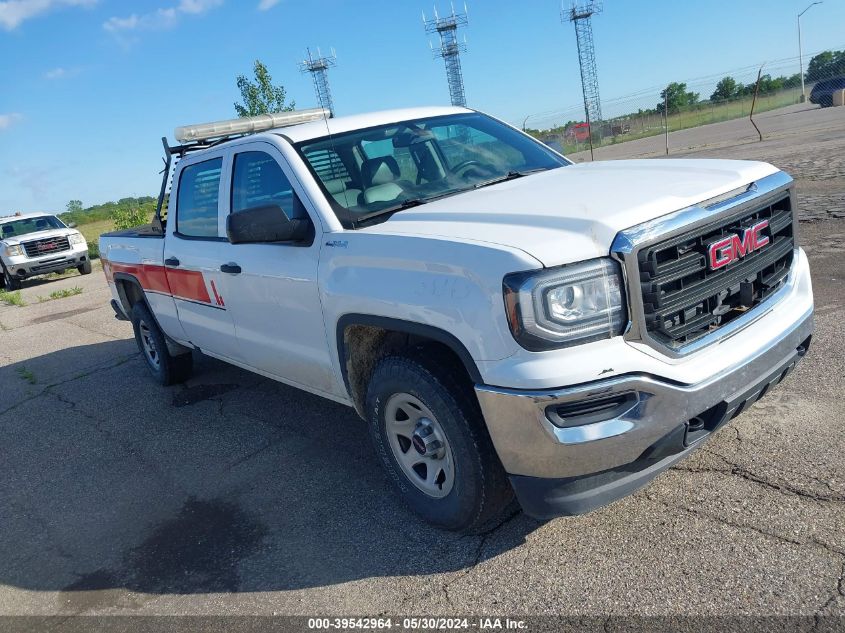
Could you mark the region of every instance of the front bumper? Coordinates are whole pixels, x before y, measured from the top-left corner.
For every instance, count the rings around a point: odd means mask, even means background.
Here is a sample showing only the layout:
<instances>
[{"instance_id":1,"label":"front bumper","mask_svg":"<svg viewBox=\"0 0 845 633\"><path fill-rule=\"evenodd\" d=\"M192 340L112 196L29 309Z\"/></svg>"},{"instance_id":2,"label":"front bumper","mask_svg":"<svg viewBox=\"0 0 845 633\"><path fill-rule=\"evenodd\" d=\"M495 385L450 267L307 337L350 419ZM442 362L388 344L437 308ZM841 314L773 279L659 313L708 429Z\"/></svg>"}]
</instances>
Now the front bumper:
<instances>
[{"instance_id":1,"label":"front bumper","mask_svg":"<svg viewBox=\"0 0 845 633\"><path fill-rule=\"evenodd\" d=\"M633 492L693 450L716 429L754 403L791 371L806 351L813 329L812 307L744 363L729 368L702 382L686 385L644 374L631 374L562 389L535 391L515 390L479 385L475 389L494 444L526 513L539 518L587 512ZM571 412L574 406L595 401L619 403L610 408L613 417L563 429L551 422L560 406Z\"/></svg>"},{"instance_id":2,"label":"front bumper","mask_svg":"<svg viewBox=\"0 0 845 633\"><path fill-rule=\"evenodd\" d=\"M11 275L20 279L25 279L39 275L62 271L79 266L89 258L87 247L83 245L68 250L36 258L29 258L25 256L17 256L10 258L5 265Z\"/></svg>"}]
</instances>

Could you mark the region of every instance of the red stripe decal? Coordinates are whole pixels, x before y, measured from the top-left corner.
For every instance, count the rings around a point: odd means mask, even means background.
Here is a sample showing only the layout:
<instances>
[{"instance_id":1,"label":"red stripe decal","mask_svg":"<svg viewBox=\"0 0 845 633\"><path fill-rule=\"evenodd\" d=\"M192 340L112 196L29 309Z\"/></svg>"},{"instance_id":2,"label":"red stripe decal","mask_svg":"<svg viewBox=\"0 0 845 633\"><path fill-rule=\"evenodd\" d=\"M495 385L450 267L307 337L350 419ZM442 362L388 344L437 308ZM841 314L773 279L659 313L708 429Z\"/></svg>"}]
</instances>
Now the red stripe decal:
<instances>
[{"instance_id":1,"label":"red stripe decal","mask_svg":"<svg viewBox=\"0 0 845 633\"><path fill-rule=\"evenodd\" d=\"M173 296L210 304L211 300L206 287L204 278L201 272L175 269L170 268L165 271Z\"/></svg>"},{"instance_id":2,"label":"red stripe decal","mask_svg":"<svg viewBox=\"0 0 845 633\"><path fill-rule=\"evenodd\" d=\"M143 289L166 294L179 298L211 304L211 300L206 287L204 278L202 273L198 271L168 269L163 266L147 264L126 264L103 260L103 265L107 279L112 280L114 273L123 273L131 275L137 278Z\"/></svg>"},{"instance_id":3,"label":"red stripe decal","mask_svg":"<svg viewBox=\"0 0 845 633\"><path fill-rule=\"evenodd\" d=\"M225 306L222 296L217 292L216 286L213 280L211 280L210 283L216 301L219 306Z\"/></svg>"}]
</instances>

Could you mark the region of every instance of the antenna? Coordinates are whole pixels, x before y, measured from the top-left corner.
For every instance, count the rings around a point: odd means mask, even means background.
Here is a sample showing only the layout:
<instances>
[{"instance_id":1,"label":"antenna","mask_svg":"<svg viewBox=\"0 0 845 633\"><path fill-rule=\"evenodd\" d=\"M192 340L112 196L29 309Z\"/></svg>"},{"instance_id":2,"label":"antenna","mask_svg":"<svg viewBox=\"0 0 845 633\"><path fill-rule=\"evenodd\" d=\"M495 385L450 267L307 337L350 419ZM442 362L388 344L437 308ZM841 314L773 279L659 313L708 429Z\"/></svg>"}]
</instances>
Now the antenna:
<instances>
[{"instance_id":1,"label":"antenna","mask_svg":"<svg viewBox=\"0 0 845 633\"><path fill-rule=\"evenodd\" d=\"M317 47L317 57L313 56L309 47L307 50L307 58L299 63L300 71L311 73L315 88L316 94L320 107L334 114L335 110L328 80L328 69L336 65L336 56L334 48L331 48L331 56L322 56L320 49Z\"/></svg>"},{"instance_id":2,"label":"antenna","mask_svg":"<svg viewBox=\"0 0 845 633\"><path fill-rule=\"evenodd\" d=\"M589 126L591 145L592 149L592 132L593 124L601 122L602 118L597 71L591 21L592 16L602 11L601 1L589 0L581 5L573 3L569 10L561 9L561 20L574 23L578 53L586 120Z\"/></svg>"},{"instance_id":3,"label":"antenna","mask_svg":"<svg viewBox=\"0 0 845 633\"><path fill-rule=\"evenodd\" d=\"M440 39L440 47L433 54L435 58L443 58L445 63L448 86L452 105L466 107L466 99L459 53L467 51L466 39L462 44L457 37L457 29L468 25L466 5L464 7L464 13L456 13L453 3L451 9L451 14L441 18L438 13L436 5L434 9L434 19L426 20L423 12L424 26L427 33L437 33Z\"/></svg>"}]
</instances>

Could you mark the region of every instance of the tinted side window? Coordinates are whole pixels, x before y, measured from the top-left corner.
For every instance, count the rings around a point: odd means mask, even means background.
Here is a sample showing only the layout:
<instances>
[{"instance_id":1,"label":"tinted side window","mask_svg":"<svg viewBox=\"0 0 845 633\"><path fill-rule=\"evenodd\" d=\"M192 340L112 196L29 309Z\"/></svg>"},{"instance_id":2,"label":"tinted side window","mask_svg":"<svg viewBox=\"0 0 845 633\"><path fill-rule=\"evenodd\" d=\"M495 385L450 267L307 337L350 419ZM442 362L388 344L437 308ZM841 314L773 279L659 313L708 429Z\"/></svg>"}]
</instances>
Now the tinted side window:
<instances>
[{"instance_id":1,"label":"tinted side window","mask_svg":"<svg viewBox=\"0 0 845 633\"><path fill-rule=\"evenodd\" d=\"M202 237L218 237L218 206L219 188L222 166L222 157L186 167L181 173L178 192L177 221L176 229L178 233L189 236Z\"/></svg>"},{"instance_id":2,"label":"tinted side window","mask_svg":"<svg viewBox=\"0 0 845 633\"><path fill-rule=\"evenodd\" d=\"M305 213L288 179L275 159L267 153L257 151L239 153L235 156L233 174L231 212L235 213L246 209L276 204L283 209L288 218L304 217Z\"/></svg>"}]
</instances>

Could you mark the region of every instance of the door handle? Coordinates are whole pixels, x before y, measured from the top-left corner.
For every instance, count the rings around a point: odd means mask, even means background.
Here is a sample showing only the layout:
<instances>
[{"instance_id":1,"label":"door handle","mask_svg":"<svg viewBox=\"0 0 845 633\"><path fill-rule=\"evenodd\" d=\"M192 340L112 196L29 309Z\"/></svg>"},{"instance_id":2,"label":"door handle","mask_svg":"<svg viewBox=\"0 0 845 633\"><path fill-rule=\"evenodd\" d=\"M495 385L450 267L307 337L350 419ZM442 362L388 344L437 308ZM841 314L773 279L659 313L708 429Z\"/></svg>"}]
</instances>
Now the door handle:
<instances>
[{"instance_id":1,"label":"door handle","mask_svg":"<svg viewBox=\"0 0 845 633\"><path fill-rule=\"evenodd\" d=\"M170 257L164 260L164 262L165 266L172 267L178 267L180 266L180 262L178 258L172 257Z\"/></svg>"},{"instance_id":2,"label":"door handle","mask_svg":"<svg viewBox=\"0 0 845 633\"><path fill-rule=\"evenodd\" d=\"M242 271L241 267L235 263L231 262L230 263L221 265L220 268L221 272L232 274L240 274Z\"/></svg>"}]
</instances>

